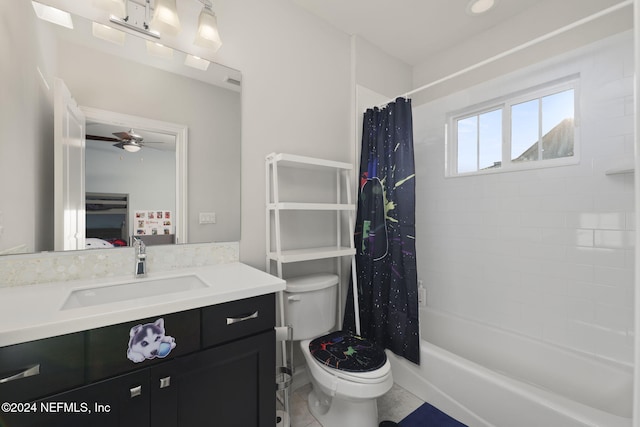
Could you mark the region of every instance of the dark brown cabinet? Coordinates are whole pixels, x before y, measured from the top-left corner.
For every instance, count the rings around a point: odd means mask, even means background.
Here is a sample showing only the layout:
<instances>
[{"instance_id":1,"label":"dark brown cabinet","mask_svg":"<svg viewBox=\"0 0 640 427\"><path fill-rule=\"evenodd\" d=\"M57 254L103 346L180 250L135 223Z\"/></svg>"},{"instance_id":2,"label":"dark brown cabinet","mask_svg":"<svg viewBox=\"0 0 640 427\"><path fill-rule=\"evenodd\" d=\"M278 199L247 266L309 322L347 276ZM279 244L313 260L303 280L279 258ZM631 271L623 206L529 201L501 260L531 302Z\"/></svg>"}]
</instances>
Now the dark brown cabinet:
<instances>
[{"instance_id":1,"label":"dark brown cabinet","mask_svg":"<svg viewBox=\"0 0 640 427\"><path fill-rule=\"evenodd\" d=\"M275 366L275 300L272 294L164 316L167 335L174 334L177 346L166 358L155 358L135 364L126 359L126 341L122 344L122 335L137 325L152 322L157 318L140 320L79 333L82 345L77 345L78 334L73 334L83 362L72 371L82 373L82 377L64 385L68 391L50 393L61 389L50 385L45 394L25 386L24 378L0 384L0 402L15 402L23 407L0 414L0 427L73 427L83 425L94 427L138 427L151 426L155 427L216 426L260 427L273 426L275 418L274 372ZM0 350L0 361L17 363L5 347ZM14 398L13 390L20 390L26 401ZM30 355L29 362L40 360L36 355ZM17 353L14 347L13 354L23 355L26 348ZM31 405L29 413L25 413L24 405ZM65 339L67 335L47 340ZM40 351L40 357L48 351Z\"/></svg>"},{"instance_id":2,"label":"dark brown cabinet","mask_svg":"<svg viewBox=\"0 0 640 427\"><path fill-rule=\"evenodd\" d=\"M81 332L62 336L38 340L0 348L0 403L13 402L25 402L84 384L84 336Z\"/></svg>"},{"instance_id":3,"label":"dark brown cabinet","mask_svg":"<svg viewBox=\"0 0 640 427\"><path fill-rule=\"evenodd\" d=\"M275 359L274 345L276 333L273 330L205 350L188 357L181 358L169 363L150 368L151 394L152 407L151 416L151 427L211 426L244 427L251 426L272 427L275 421L274 375Z\"/></svg>"}]
</instances>

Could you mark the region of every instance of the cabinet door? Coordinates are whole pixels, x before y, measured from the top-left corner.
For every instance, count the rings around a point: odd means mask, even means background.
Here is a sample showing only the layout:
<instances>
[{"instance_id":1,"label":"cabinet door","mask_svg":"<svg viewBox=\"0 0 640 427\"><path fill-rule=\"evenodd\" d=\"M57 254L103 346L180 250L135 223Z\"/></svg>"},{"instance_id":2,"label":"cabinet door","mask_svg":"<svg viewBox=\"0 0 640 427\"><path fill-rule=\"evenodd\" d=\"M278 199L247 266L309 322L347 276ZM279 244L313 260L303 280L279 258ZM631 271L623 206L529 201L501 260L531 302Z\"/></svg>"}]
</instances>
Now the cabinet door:
<instances>
[{"instance_id":1,"label":"cabinet door","mask_svg":"<svg viewBox=\"0 0 640 427\"><path fill-rule=\"evenodd\" d=\"M149 388L149 373L147 368L139 371L79 388L52 396L30 404L31 413L13 414L6 414L5 425L0 418L0 426L15 427L76 427L80 426L101 427L150 427L149 420L150 397Z\"/></svg>"},{"instance_id":2,"label":"cabinet door","mask_svg":"<svg viewBox=\"0 0 640 427\"><path fill-rule=\"evenodd\" d=\"M71 389L83 385L84 381L84 338L82 332L34 341L0 348L0 403L7 402L26 402ZM2 423L0 414L0 427Z\"/></svg>"},{"instance_id":3,"label":"cabinet door","mask_svg":"<svg viewBox=\"0 0 640 427\"><path fill-rule=\"evenodd\" d=\"M186 426L213 427L272 427L275 422L275 390L274 381L275 359L275 334L273 330L216 347L151 368L151 426L156 427L182 427Z\"/></svg>"}]
</instances>

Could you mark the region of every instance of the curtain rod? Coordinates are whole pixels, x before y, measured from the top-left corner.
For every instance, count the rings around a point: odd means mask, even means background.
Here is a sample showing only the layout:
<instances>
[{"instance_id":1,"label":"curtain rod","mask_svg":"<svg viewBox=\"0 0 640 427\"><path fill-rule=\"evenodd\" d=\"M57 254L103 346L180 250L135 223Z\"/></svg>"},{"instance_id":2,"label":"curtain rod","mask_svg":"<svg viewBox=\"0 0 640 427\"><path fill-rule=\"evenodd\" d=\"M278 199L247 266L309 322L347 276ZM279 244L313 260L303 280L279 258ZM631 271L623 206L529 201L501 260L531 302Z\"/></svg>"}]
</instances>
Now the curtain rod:
<instances>
[{"instance_id":1,"label":"curtain rod","mask_svg":"<svg viewBox=\"0 0 640 427\"><path fill-rule=\"evenodd\" d=\"M626 0L622 2L596 13L555 30L491 57L463 69L424 85L398 96L407 98L411 95L427 89L493 62L547 40L584 24L588 23L601 17L633 4L634 0ZM378 105L378 107L383 107L389 103L395 101L396 97L386 101L385 103Z\"/></svg>"}]
</instances>

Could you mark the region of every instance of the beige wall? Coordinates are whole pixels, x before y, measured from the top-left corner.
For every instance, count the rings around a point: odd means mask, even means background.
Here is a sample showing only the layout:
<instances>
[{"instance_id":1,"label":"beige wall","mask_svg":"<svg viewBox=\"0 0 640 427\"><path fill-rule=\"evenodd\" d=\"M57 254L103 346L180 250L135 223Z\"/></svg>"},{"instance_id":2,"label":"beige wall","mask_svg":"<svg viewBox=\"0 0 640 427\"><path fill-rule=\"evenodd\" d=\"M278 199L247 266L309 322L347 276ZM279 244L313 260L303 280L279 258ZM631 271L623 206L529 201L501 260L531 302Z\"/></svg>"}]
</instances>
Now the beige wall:
<instances>
[{"instance_id":1,"label":"beige wall","mask_svg":"<svg viewBox=\"0 0 640 427\"><path fill-rule=\"evenodd\" d=\"M287 1L244 0L219 2L216 6L225 45L220 51L221 61L227 65L241 70L243 75L242 112L242 235L240 247L240 260L261 269L265 268L265 156L272 152L283 152L346 161L350 161L350 38ZM324 234L328 223L321 223L299 238L312 240Z\"/></svg>"}]
</instances>

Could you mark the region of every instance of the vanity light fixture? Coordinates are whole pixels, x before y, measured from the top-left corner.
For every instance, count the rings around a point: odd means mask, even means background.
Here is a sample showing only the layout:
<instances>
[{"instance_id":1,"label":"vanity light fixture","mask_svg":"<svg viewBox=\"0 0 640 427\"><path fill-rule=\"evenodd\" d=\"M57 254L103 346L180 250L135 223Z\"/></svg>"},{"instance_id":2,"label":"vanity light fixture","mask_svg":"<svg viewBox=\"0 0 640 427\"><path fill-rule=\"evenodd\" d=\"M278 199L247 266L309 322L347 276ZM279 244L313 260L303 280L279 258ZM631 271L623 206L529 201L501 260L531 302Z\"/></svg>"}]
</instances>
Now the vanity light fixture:
<instances>
[{"instance_id":1,"label":"vanity light fixture","mask_svg":"<svg viewBox=\"0 0 640 427\"><path fill-rule=\"evenodd\" d=\"M203 47L211 49L214 53L221 47L222 43L219 33L218 28L216 15L212 10L212 4L207 0L203 0L203 8L198 19L198 26L195 39L193 44Z\"/></svg>"},{"instance_id":2,"label":"vanity light fixture","mask_svg":"<svg viewBox=\"0 0 640 427\"><path fill-rule=\"evenodd\" d=\"M181 30L180 20L175 0L93 0L93 5L110 13L110 21L114 23L156 39L160 39L162 34L176 36ZM203 6L199 16L194 45L209 49L214 53L221 47L222 43L219 33L216 14L212 11L212 2L208 0L195 0L200 2Z\"/></svg>"},{"instance_id":3,"label":"vanity light fixture","mask_svg":"<svg viewBox=\"0 0 640 427\"><path fill-rule=\"evenodd\" d=\"M65 27L69 29L73 29L73 23L71 17L69 13L53 7L36 2L37 1L32 1L33 8L36 14L40 19Z\"/></svg>"},{"instance_id":4,"label":"vanity light fixture","mask_svg":"<svg viewBox=\"0 0 640 427\"><path fill-rule=\"evenodd\" d=\"M107 41L120 45L124 45L125 39L126 34L122 31L118 30L106 25L94 22L92 24L92 32L93 36L101 39Z\"/></svg>"},{"instance_id":5,"label":"vanity light fixture","mask_svg":"<svg viewBox=\"0 0 640 427\"><path fill-rule=\"evenodd\" d=\"M176 0L155 0L155 8L152 19L150 23L151 28L160 32L161 34L166 33L171 35L175 35L179 33L181 28L176 5Z\"/></svg>"},{"instance_id":6,"label":"vanity light fixture","mask_svg":"<svg viewBox=\"0 0 640 427\"><path fill-rule=\"evenodd\" d=\"M140 5L136 4L133 8L129 8L128 0L120 0L125 3L124 12L123 14L117 15L111 14L110 18L110 22L117 24L131 30L133 30L155 39L160 39L160 35L157 31L151 30L150 31L148 23L150 18L150 0L145 0L144 5ZM135 13L136 16L132 18L129 13ZM109 11L106 7L102 7L104 10ZM138 11L142 11L143 15L140 15ZM137 6L145 6L142 8Z\"/></svg>"},{"instance_id":7,"label":"vanity light fixture","mask_svg":"<svg viewBox=\"0 0 640 427\"><path fill-rule=\"evenodd\" d=\"M188 54L187 53L184 64L187 66L198 69L198 70L205 71L207 70L210 64L210 61L203 59L199 57Z\"/></svg>"},{"instance_id":8,"label":"vanity light fixture","mask_svg":"<svg viewBox=\"0 0 640 427\"><path fill-rule=\"evenodd\" d=\"M471 15L478 15L487 12L495 6L498 0L471 0L468 4L467 9L467 13Z\"/></svg>"}]
</instances>

